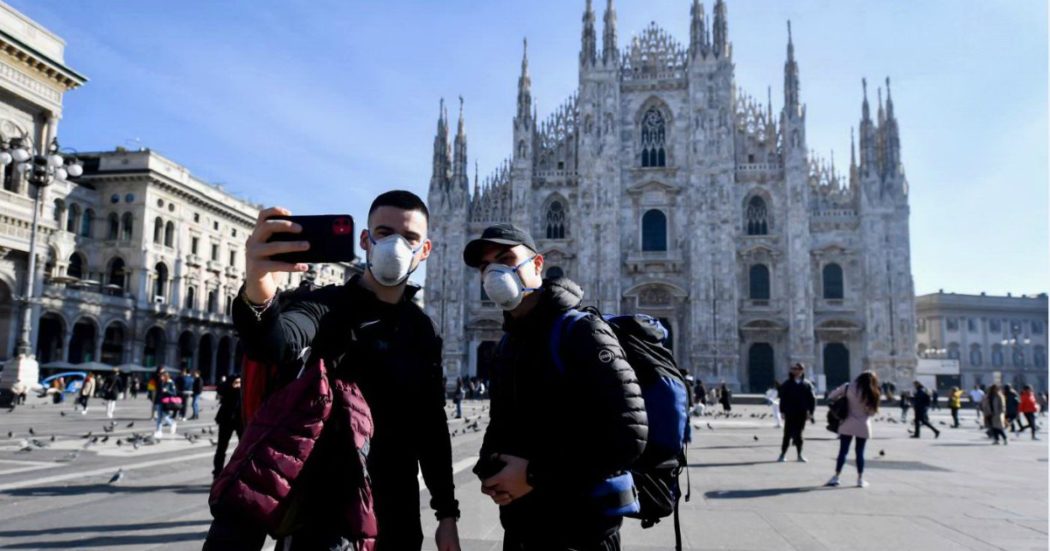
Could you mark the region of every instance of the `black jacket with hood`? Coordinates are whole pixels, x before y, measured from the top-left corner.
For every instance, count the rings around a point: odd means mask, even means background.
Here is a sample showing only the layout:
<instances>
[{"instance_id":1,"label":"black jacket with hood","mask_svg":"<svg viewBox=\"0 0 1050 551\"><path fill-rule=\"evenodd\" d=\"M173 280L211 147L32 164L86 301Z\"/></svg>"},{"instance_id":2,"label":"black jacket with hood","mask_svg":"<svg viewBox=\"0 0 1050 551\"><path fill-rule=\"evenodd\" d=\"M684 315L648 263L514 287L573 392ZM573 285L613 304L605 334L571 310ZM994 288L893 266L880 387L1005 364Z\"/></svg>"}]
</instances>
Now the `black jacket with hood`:
<instances>
[{"instance_id":1,"label":"black jacket with hood","mask_svg":"<svg viewBox=\"0 0 1050 551\"><path fill-rule=\"evenodd\" d=\"M778 390L780 402L779 407L781 412L786 416L796 416L811 415L815 412L816 400L812 384L802 376L796 381L790 377L781 384Z\"/></svg>"},{"instance_id":2,"label":"black jacket with hood","mask_svg":"<svg viewBox=\"0 0 1050 551\"><path fill-rule=\"evenodd\" d=\"M536 307L520 319L505 315L505 337L494 358L491 379L491 418L480 453L483 459L498 452L528 459L533 491L500 508L502 526L517 538L540 537L543 544L582 545L599 541L619 529L621 517L603 517L586 494L605 478L625 470L643 453L648 431L644 400L634 372L608 323L594 315L578 320L564 336L560 353L566 371L559 373L554 365L550 344L554 321L566 310L580 306L583 291L569 279L545 280Z\"/></svg>"}]
</instances>

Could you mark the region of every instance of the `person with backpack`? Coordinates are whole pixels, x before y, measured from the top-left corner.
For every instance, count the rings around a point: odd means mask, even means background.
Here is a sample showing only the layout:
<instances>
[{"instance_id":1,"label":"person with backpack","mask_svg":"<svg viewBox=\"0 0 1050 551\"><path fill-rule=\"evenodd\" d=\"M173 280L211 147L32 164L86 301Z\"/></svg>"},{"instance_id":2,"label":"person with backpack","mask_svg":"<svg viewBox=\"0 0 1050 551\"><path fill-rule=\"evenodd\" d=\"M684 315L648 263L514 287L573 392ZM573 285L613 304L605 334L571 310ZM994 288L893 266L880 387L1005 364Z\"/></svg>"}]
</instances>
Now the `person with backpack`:
<instances>
[{"instance_id":1,"label":"person with backpack","mask_svg":"<svg viewBox=\"0 0 1050 551\"><path fill-rule=\"evenodd\" d=\"M579 310L583 292L577 284L565 278L542 280L543 259L529 233L508 223L487 227L479 238L468 243L463 254L465 264L480 271L485 292L504 312L504 335L492 359L491 417L474 471L482 481L482 492L499 505L505 551L565 551L571 549L614 551L620 550L619 530L626 510L618 506L633 504L631 468L643 455L650 432L646 409L638 379L613 328L598 314ZM689 406L682 392L682 419ZM540 419L557 419L555 424Z\"/></svg>"},{"instance_id":2,"label":"person with backpack","mask_svg":"<svg viewBox=\"0 0 1050 551\"><path fill-rule=\"evenodd\" d=\"M293 222L270 217L291 215L285 208L263 209L246 246L246 281L233 307L233 320L249 360L277 366L279 378L293 384L305 360L304 375L324 371L334 400L343 395L334 389L356 385L367 403L374 432L362 444L355 420L364 421L366 415L347 402L334 403L332 410L352 410L349 418L331 413L297 478L290 481L289 526L263 526L216 505L220 496L211 498L213 518L204 549L260 549L267 531L282 536L295 549L342 549L374 536L354 530L378 524L377 550L420 550L423 538L420 515L420 484L417 474L421 472L438 525L434 538L440 551L459 551L457 523L459 508L454 493L450 436L444 406L445 391L442 381L442 343L431 320L411 298L420 290L407 279L429 255L432 245L427 236L429 212L420 197L404 190L379 194L368 210L367 227L360 232L360 246L366 253L366 270L342 284L278 294L274 273L307 271L307 264L293 264L271 259L271 255L309 249L309 241L268 241L274 233L298 233L302 228ZM254 419L250 419L237 449L251 447ZM366 457L366 472L350 468L358 454ZM216 483L221 483L238 457L237 450ZM361 500L370 491L375 508ZM247 377L241 385L252 386Z\"/></svg>"},{"instance_id":3,"label":"person with backpack","mask_svg":"<svg viewBox=\"0 0 1050 551\"><path fill-rule=\"evenodd\" d=\"M74 406L74 412L76 409L76 405L81 405L81 414L84 415L88 412L89 399L94 395L96 388L96 383L94 374L88 373L83 382L79 392L78 398Z\"/></svg>"},{"instance_id":4,"label":"person with backpack","mask_svg":"<svg viewBox=\"0 0 1050 551\"><path fill-rule=\"evenodd\" d=\"M803 433L807 419L813 422L813 414L815 410L816 402L813 386L805 377L805 366L801 363L794 363L789 370L789 377L779 386L778 393L780 402L779 409L783 416L784 424L781 452L777 462L786 462L785 458L789 445L793 442L796 448L798 462L808 462L802 453L803 445Z\"/></svg>"},{"instance_id":5,"label":"person with backpack","mask_svg":"<svg viewBox=\"0 0 1050 551\"><path fill-rule=\"evenodd\" d=\"M931 402L931 397L926 387L920 381L914 381L913 385L915 389L912 399L912 403L914 408L914 431L911 438L920 438L920 428L924 425L934 432L935 438L939 438L940 431L930 423L928 414Z\"/></svg>"},{"instance_id":6,"label":"person with backpack","mask_svg":"<svg viewBox=\"0 0 1050 551\"><path fill-rule=\"evenodd\" d=\"M162 438L162 426L168 426L172 435L176 433L177 423L173 417L182 407L181 398L177 390L176 384L171 379L170 375L165 371L160 371L157 382L155 396L156 400L155 407L156 429L153 437L157 439Z\"/></svg>"},{"instance_id":7,"label":"person with backpack","mask_svg":"<svg viewBox=\"0 0 1050 551\"><path fill-rule=\"evenodd\" d=\"M878 379L874 371L863 371L853 382L844 384L832 391L828 396L829 404L845 396L848 406L848 414L839 424L837 432L840 442L839 452L837 457L835 473L825 486L838 486L840 476L846 460L852 439L856 438L855 451L856 465L858 476L856 486L861 488L868 487L868 482L863 479L864 465L864 452L866 443L871 437L872 428L871 417L878 413L880 397Z\"/></svg>"}]
</instances>

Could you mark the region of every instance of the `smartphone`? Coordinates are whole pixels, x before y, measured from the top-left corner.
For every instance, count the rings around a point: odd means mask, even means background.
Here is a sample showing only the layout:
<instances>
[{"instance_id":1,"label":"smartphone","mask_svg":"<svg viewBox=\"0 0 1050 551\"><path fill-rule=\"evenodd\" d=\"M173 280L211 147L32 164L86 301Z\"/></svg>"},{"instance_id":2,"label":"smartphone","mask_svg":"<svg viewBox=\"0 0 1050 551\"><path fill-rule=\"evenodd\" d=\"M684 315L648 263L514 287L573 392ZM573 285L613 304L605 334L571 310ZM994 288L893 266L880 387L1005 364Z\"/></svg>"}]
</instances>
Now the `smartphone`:
<instances>
[{"instance_id":1,"label":"smartphone","mask_svg":"<svg viewBox=\"0 0 1050 551\"><path fill-rule=\"evenodd\" d=\"M355 240L354 223L351 215L323 215L283 216L279 215L269 218L277 220L289 220L299 225L303 230L299 233L280 232L272 234L268 242L289 241L307 241L310 245L309 250L303 251L277 254L272 256L273 260L292 263L317 263L350 262L355 259Z\"/></svg>"}]
</instances>

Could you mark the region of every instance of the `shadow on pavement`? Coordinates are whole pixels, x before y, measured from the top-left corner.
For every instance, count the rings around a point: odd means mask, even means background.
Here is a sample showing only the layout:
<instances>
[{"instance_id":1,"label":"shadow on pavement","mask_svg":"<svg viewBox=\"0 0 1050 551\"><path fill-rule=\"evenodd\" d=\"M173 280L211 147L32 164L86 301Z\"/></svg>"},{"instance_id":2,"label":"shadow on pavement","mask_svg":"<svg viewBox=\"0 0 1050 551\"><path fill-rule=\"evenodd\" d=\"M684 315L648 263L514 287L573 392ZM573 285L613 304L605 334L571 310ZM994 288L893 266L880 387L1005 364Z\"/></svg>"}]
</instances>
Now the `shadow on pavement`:
<instances>
[{"instance_id":1,"label":"shadow on pavement","mask_svg":"<svg viewBox=\"0 0 1050 551\"><path fill-rule=\"evenodd\" d=\"M777 463L776 459L766 461L741 462L727 463L695 463L687 465L691 468L729 467L752 466L766 464Z\"/></svg>"},{"instance_id":2,"label":"shadow on pavement","mask_svg":"<svg viewBox=\"0 0 1050 551\"><path fill-rule=\"evenodd\" d=\"M716 490L705 492L704 497L708 499L743 499L767 497L780 495L804 493L819 489L816 487L808 486L806 487L776 488L733 490Z\"/></svg>"},{"instance_id":3,"label":"shadow on pavement","mask_svg":"<svg viewBox=\"0 0 1050 551\"><path fill-rule=\"evenodd\" d=\"M111 536L101 536L62 541L52 541L44 542L38 541L0 545L4 549L78 549L95 547L108 548L129 545L162 545L180 542L194 541L203 542L206 536L206 531L189 533ZM61 528L55 531L60 532Z\"/></svg>"},{"instance_id":4,"label":"shadow on pavement","mask_svg":"<svg viewBox=\"0 0 1050 551\"><path fill-rule=\"evenodd\" d=\"M122 494L137 493L170 492L181 494L207 494L210 490L210 485L169 485L147 486L130 486L103 484L93 484L95 485L67 486L33 487L16 489L0 492L0 495L6 495L24 497L47 497L83 495L95 493L102 494Z\"/></svg>"},{"instance_id":5,"label":"shadow on pavement","mask_svg":"<svg viewBox=\"0 0 1050 551\"><path fill-rule=\"evenodd\" d=\"M210 525L211 520L195 520L191 521L174 521L111 525L96 525L61 527L30 530L12 530L0 531L0 538L17 537L25 537L43 535L62 535L75 533L92 532L121 531L153 530L202 525Z\"/></svg>"}]
</instances>

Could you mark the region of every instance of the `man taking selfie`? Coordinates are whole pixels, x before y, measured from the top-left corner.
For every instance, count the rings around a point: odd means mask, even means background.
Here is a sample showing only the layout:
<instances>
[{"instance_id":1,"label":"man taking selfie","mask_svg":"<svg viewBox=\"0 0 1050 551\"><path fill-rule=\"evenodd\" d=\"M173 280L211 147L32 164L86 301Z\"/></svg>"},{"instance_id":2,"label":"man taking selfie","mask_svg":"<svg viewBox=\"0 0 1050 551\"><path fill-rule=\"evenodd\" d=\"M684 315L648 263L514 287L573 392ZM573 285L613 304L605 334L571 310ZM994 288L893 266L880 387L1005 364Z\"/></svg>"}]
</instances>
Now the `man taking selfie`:
<instances>
[{"instance_id":1,"label":"man taking selfie","mask_svg":"<svg viewBox=\"0 0 1050 551\"><path fill-rule=\"evenodd\" d=\"M374 428L367 462L379 528L378 551L420 550L422 540L417 473L420 469L439 523L435 538L439 551L459 551L456 522L460 512L454 494L450 439L444 407L440 340L430 319L410 300L419 288L408 283L408 277L428 257L432 243L427 239L428 211L421 199L408 191L392 191L379 195L368 210L368 227L361 232L360 245L366 251L367 269L344 284L299 291L279 297L273 273L307 271L307 264L275 261L271 255L308 250L308 241L268 242L276 232L299 233L303 229L293 221L269 219L290 214L286 209L272 208L261 211L256 228L246 244L246 281L232 315L249 357L279 365L297 365L296 360L309 347L309 355L323 358L331 376L347 377L357 383L371 410ZM308 459L324 464L317 471L324 473L302 489L305 507L296 521L303 527L291 535L291 549L344 549L346 528L338 514L341 498L333 482L349 459L316 452ZM228 549L228 535L217 518L207 539L214 549Z\"/></svg>"},{"instance_id":2,"label":"man taking selfie","mask_svg":"<svg viewBox=\"0 0 1050 551\"><path fill-rule=\"evenodd\" d=\"M600 316L588 315L572 325L558 351L551 348L551 336L556 322L570 309L579 308L583 291L569 279L542 280L543 259L530 236L519 228L507 224L488 227L480 238L468 243L463 255L467 265L481 270L485 292L504 312L505 336L494 357L491 387L491 422L488 426L475 472L482 478L482 491L500 506L500 519L505 531L503 550L526 551L612 551L620 549L619 529L623 517L605 512L605 505L592 497L593 490L605 480L626 470L643 452L648 432L645 406L636 377L612 329ZM561 354L566 371L560 373L553 364L553 354Z\"/></svg>"}]
</instances>

